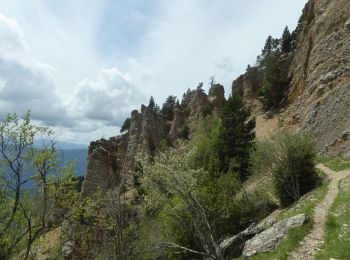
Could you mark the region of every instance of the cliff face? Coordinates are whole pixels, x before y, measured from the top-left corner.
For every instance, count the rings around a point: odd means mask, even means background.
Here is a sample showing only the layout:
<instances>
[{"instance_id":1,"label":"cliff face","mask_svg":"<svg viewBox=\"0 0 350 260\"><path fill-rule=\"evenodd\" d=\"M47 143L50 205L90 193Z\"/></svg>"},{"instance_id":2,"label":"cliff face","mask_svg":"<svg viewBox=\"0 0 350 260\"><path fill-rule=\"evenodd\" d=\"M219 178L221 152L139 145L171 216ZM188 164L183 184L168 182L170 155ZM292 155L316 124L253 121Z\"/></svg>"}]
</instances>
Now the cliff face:
<instances>
[{"instance_id":1,"label":"cliff face","mask_svg":"<svg viewBox=\"0 0 350 260\"><path fill-rule=\"evenodd\" d=\"M154 155L161 146L163 140L168 137L175 139L179 128L186 124L190 124L203 118L207 113L211 113L215 116L219 116L225 103L224 90L223 86L217 84L210 88L209 95L200 90L196 90L189 105L184 111L175 108L174 115L174 121L168 122L164 119L163 115L146 106L142 105L140 114L137 110L132 111L131 116L131 123L127 134L112 137L108 140L102 139L90 143L88 155L88 163L84 182L81 190L84 197L95 193L98 188L101 192L105 192L110 188L119 183L123 174L127 174L127 184L132 185L132 176L128 173L133 170L135 162L135 157L138 153L143 152Z\"/></svg>"},{"instance_id":2,"label":"cliff face","mask_svg":"<svg viewBox=\"0 0 350 260\"><path fill-rule=\"evenodd\" d=\"M349 142L346 135L350 130L350 0L311 0L305 7L303 13L303 22L300 26L297 45L297 51L289 73L292 78L290 92L288 98L288 110L284 117L295 118L299 119L297 123L301 128L314 136L321 151L333 154L337 153L346 154L350 152Z\"/></svg>"},{"instance_id":3,"label":"cliff face","mask_svg":"<svg viewBox=\"0 0 350 260\"><path fill-rule=\"evenodd\" d=\"M276 116L279 120L280 124L292 129L300 129L311 134L315 138L319 151L331 154L350 154L350 142L347 137L350 132L350 0L310 0L305 7L297 31L297 47L292 56L292 60L283 65L288 69L289 89L285 94L284 106ZM256 115L262 114L258 101L254 95L261 84L262 76L261 68L252 68L250 71L241 76L233 82L233 91L242 96L246 104L250 106ZM264 128L267 124L266 120L258 120L257 128ZM273 124L275 128L278 124Z\"/></svg>"}]
</instances>

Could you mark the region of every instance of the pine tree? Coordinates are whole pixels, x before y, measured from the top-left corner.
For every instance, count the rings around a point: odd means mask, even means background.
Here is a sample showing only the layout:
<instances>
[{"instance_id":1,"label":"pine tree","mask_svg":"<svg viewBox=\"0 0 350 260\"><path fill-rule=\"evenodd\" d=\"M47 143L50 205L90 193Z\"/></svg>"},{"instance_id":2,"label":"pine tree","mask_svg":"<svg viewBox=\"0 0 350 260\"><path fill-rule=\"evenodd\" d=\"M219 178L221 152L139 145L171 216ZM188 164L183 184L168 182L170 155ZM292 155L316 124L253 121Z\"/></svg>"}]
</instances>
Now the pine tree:
<instances>
[{"instance_id":1,"label":"pine tree","mask_svg":"<svg viewBox=\"0 0 350 260\"><path fill-rule=\"evenodd\" d=\"M292 51L292 38L288 28L288 26L286 26L283 33L281 41L281 52L284 53L288 53Z\"/></svg>"},{"instance_id":2,"label":"pine tree","mask_svg":"<svg viewBox=\"0 0 350 260\"><path fill-rule=\"evenodd\" d=\"M262 88L262 92L265 100L264 104L266 110L273 108L277 108L279 104L283 97L284 90L284 86L286 83L284 78L282 74L282 71L277 60L275 60L279 58L274 56L270 56L265 60L264 75Z\"/></svg>"},{"instance_id":3,"label":"pine tree","mask_svg":"<svg viewBox=\"0 0 350 260\"><path fill-rule=\"evenodd\" d=\"M208 79L210 80L209 83L210 87L213 87L216 83L215 78L216 77L212 76Z\"/></svg>"},{"instance_id":4,"label":"pine tree","mask_svg":"<svg viewBox=\"0 0 350 260\"><path fill-rule=\"evenodd\" d=\"M186 109L188 106L193 96L194 92L194 90L191 90L189 87L186 92L183 94L181 102L181 109Z\"/></svg>"},{"instance_id":5,"label":"pine tree","mask_svg":"<svg viewBox=\"0 0 350 260\"><path fill-rule=\"evenodd\" d=\"M197 87L197 91L199 91L204 92L203 87L203 82L200 82Z\"/></svg>"},{"instance_id":6,"label":"pine tree","mask_svg":"<svg viewBox=\"0 0 350 260\"><path fill-rule=\"evenodd\" d=\"M152 95L150 98L150 99L148 107L152 109L156 108L155 107L155 101Z\"/></svg>"},{"instance_id":7,"label":"pine tree","mask_svg":"<svg viewBox=\"0 0 350 260\"><path fill-rule=\"evenodd\" d=\"M269 54L270 56L273 50L273 44L274 40L272 36L270 36L272 35L268 36L267 41L266 39L265 45L262 51L261 57L264 59L264 58L269 56Z\"/></svg>"},{"instance_id":8,"label":"pine tree","mask_svg":"<svg viewBox=\"0 0 350 260\"><path fill-rule=\"evenodd\" d=\"M255 126L255 120L250 119L250 112L244 105L241 99L238 95L231 95L226 103L222 114L218 145L219 153L218 153L221 166L221 171L226 172L235 172L239 173L239 177L243 180L248 176L249 170L249 160L255 134L254 130Z\"/></svg>"},{"instance_id":9,"label":"pine tree","mask_svg":"<svg viewBox=\"0 0 350 260\"><path fill-rule=\"evenodd\" d=\"M173 120L174 108L175 110L176 104L176 96L175 96L169 95L171 96L168 96L165 102L162 107L161 111L167 120Z\"/></svg>"},{"instance_id":10,"label":"pine tree","mask_svg":"<svg viewBox=\"0 0 350 260\"><path fill-rule=\"evenodd\" d=\"M131 123L131 119L129 118L127 118L124 122L120 130L120 134L121 133L128 131L130 127Z\"/></svg>"}]
</instances>

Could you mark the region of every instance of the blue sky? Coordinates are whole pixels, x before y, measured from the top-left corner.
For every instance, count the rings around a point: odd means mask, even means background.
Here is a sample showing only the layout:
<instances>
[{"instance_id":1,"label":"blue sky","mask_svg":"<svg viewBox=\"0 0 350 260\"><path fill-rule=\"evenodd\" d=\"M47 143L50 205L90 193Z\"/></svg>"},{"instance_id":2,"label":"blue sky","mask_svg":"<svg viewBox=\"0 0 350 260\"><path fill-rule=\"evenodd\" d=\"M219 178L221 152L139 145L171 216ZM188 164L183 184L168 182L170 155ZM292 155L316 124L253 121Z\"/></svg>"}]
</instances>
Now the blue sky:
<instances>
[{"instance_id":1,"label":"blue sky","mask_svg":"<svg viewBox=\"0 0 350 260\"><path fill-rule=\"evenodd\" d=\"M152 94L155 98L160 105L169 94L181 97L188 87L195 88L200 81L207 84L210 76L215 76L216 80L225 86L226 94L230 94L232 80L243 72L248 64L253 64L269 34L279 38L286 24L293 30L307 0L215 0L84 0L0 0L0 113L15 112L20 114L30 108L34 120L55 128L58 139L78 143L85 143L103 137L108 137L118 134L120 125L134 108L139 108L141 103L147 103Z\"/></svg>"}]
</instances>

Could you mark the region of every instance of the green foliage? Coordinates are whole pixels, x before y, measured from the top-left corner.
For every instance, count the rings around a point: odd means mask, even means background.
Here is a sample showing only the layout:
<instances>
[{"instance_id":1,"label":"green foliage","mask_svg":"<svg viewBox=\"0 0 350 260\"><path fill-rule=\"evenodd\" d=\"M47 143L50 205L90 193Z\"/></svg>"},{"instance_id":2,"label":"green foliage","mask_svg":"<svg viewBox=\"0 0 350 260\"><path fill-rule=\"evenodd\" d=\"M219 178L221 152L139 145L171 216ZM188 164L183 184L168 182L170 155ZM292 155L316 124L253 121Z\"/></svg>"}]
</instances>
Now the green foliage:
<instances>
[{"instance_id":1,"label":"green foliage","mask_svg":"<svg viewBox=\"0 0 350 260\"><path fill-rule=\"evenodd\" d=\"M264 47L261 52L261 53L257 58L257 63L263 65L265 62L266 58L270 57L273 53L277 51L280 43L280 40L278 39L274 39L270 34L266 40Z\"/></svg>"},{"instance_id":2,"label":"green foliage","mask_svg":"<svg viewBox=\"0 0 350 260\"><path fill-rule=\"evenodd\" d=\"M310 139L305 134L297 133L282 132L277 134L270 139L257 144L256 149L252 157L253 170L257 173L266 172L271 173L273 176L276 194L279 199L282 206L287 206L296 201L304 194L313 189L318 184L318 178L315 166L315 161L316 155L314 146Z\"/></svg>"},{"instance_id":3,"label":"green foliage","mask_svg":"<svg viewBox=\"0 0 350 260\"><path fill-rule=\"evenodd\" d=\"M278 214L277 220L281 220L292 217L299 214L306 214L309 220L306 225L304 225L301 227L290 229L288 232L287 238L281 242L277 248L273 251L268 253L260 253L250 258L253 259L287 259L291 252L293 252L300 244L300 243L313 227L314 211L315 207L323 200L328 190L328 182L325 182L314 190L308 194L301 200L293 204L289 207Z\"/></svg>"},{"instance_id":4,"label":"green foliage","mask_svg":"<svg viewBox=\"0 0 350 260\"><path fill-rule=\"evenodd\" d=\"M131 120L128 116L128 118L126 118L120 130L120 134L121 133L128 131L130 127L131 123Z\"/></svg>"},{"instance_id":5,"label":"green foliage","mask_svg":"<svg viewBox=\"0 0 350 260\"><path fill-rule=\"evenodd\" d=\"M162 107L161 111L167 120L172 121L174 117L174 109L175 109L177 104L176 100L176 96L175 96L169 95L171 96L168 96L165 102Z\"/></svg>"},{"instance_id":6,"label":"green foliage","mask_svg":"<svg viewBox=\"0 0 350 260\"><path fill-rule=\"evenodd\" d=\"M350 237L350 210L349 206L350 196L350 176L340 181L339 187L340 191L337 197L331 207L327 216L326 224L325 229L325 242L321 248L318 255L317 254L316 259L328 259L332 258L339 259L350 259L349 243Z\"/></svg>"},{"instance_id":7,"label":"green foliage","mask_svg":"<svg viewBox=\"0 0 350 260\"><path fill-rule=\"evenodd\" d=\"M281 52L284 53L288 53L292 51L292 42L293 40L288 28L288 26L286 26L283 32L283 34L281 40Z\"/></svg>"},{"instance_id":8,"label":"green foliage","mask_svg":"<svg viewBox=\"0 0 350 260\"><path fill-rule=\"evenodd\" d=\"M263 75L263 82L262 87L260 93L264 98L264 104L265 110L269 110L271 108L278 108L280 103L283 98L286 88L288 85L288 81L284 71L281 67L279 60L280 55L273 54L265 59Z\"/></svg>"},{"instance_id":9,"label":"green foliage","mask_svg":"<svg viewBox=\"0 0 350 260\"><path fill-rule=\"evenodd\" d=\"M198 167L202 167L209 172L212 173L220 172L220 165L218 157L219 147L219 137L221 125L221 119L215 119L211 116L207 116L198 125L194 127L194 135L191 142L196 149L193 160L197 168Z\"/></svg>"},{"instance_id":10,"label":"green foliage","mask_svg":"<svg viewBox=\"0 0 350 260\"><path fill-rule=\"evenodd\" d=\"M238 172L241 180L244 180L249 174L248 170L249 168L249 161L255 135L254 128L255 130L255 119L250 118L250 112L244 105L241 99L236 95L234 95L229 97L225 105L221 118L221 125L218 137L218 158L220 162L220 171L227 172Z\"/></svg>"},{"instance_id":11,"label":"green foliage","mask_svg":"<svg viewBox=\"0 0 350 260\"><path fill-rule=\"evenodd\" d=\"M321 156L317 157L317 162L320 163L324 164L327 167L334 171L341 171L345 170L350 169L350 161L345 159L341 157L334 157Z\"/></svg>"},{"instance_id":12,"label":"green foliage","mask_svg":"<svg viewBox=\"0 0 350 260\"><path fill-rule=\"evenodd\" d=\"M30 112L20 118L15 114L9 114L0 124L0 170L1 168L0 189L0 259L8 259L20 251L24 254L24 258L28 258L29 253L33 244L47 228L48 208L50 200L61 200L61 204L71 204L74 196L74 188L76 184L72 177L72 172L73 166L68 165L61 167L58 166L57 154L54 141L52 141L52 130L46 127L37 126L31 123ZM41 145L39 149L34 144L37 140L41 140Z\"/></svg>"},{"instance_id":13,"label":"green foliage","mask_svg":"<svg viewBox=\"0 0 350 260\"><path fill-rule=\"evenodd\" d=\"M150 232L149 237L157 237L163 240L157 242L170 242L200 252L206 252L199 237L203 236L207 239L212 236L215 244L222 237L238 232L252 223L261 220L275 207L264 194L255 192L247 193L241 190L241 185L237 174L214 172L209 172L199 166L197 159L204 146L189 144L180 143L175 149L160 154L151 162L146 158L142 159L143 163L145 198L145 211L148 218L156 221L161 228L157 234ZM174 249L167 248L166 252L167 258L171 259L175 256ZM193 255L188 253L181 255L186 259ZM213 129L217 128L221 124L215 123ZM199 142L198 137L192 142ZM213 245L206 240L208 244Z\"/></svg>"},{"instance_id":14,"label":"green foliage","mask_svg":"<svg viewBox=\"0 0 350 260\"><path fill-rule=\"evenodd\" d=\"M195 91L188 88L186 92L183 94L181 102L181 109L186 109L188 106L193 96Z\"/></svg>"},{"instance_id":15,"label":"green foliage","mask_svg":"<svg viewBox=\"0 0 350 260\"><path fill-rule=\"evenodd\" d=\"M188 140L189 138L190 133L190 129L188 125L186 124L184 125L177 130L178 132L178 137L182 139Z\"/></svg>"}]
</instances>

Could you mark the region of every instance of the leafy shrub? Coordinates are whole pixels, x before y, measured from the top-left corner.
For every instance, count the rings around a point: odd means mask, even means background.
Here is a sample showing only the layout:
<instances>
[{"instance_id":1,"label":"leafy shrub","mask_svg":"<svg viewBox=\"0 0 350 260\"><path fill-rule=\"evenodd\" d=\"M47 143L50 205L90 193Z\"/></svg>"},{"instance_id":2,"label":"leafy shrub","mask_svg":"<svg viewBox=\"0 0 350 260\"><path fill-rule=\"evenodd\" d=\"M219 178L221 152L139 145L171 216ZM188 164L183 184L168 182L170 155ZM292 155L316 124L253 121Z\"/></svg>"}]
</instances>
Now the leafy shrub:
<instances>
[{"instance_id":1,"label":"leafy shrub","mask_svg":"<svg viewBox=\"0 0 350 260\"><path fill-rule=\"evenodd\" d=\"M269 140L261 142L256 145L256 150L253 154L252 159L253 171L256 173L270 173L273 177L276 194L282 206L287 206L298 200L303 195L313 189L318 184L318 176L315 167L315 161L316 155L314 146L309 137L301 133L296 133L283 132L278 133Z\"/></svg>"},{"instance_id":2,"label":"leafy shrub","mask_svg":"<svg viewBox=\"0 0 350 260\"><path fill-rule=\"evenodd\" d=\"M184 125L178 129L178 136L179 138L188 140L189 139L190 129L188 125Z\"/></svg>"}]
</instances>

